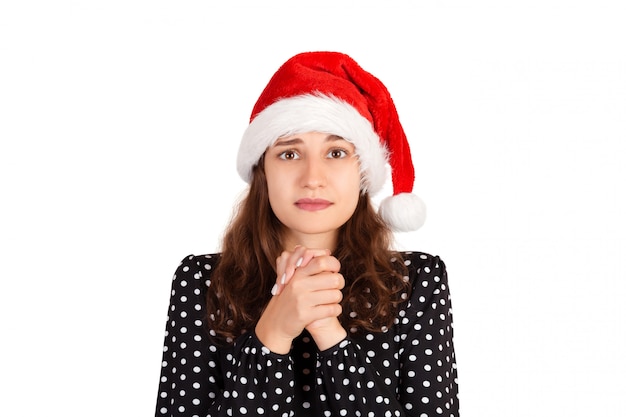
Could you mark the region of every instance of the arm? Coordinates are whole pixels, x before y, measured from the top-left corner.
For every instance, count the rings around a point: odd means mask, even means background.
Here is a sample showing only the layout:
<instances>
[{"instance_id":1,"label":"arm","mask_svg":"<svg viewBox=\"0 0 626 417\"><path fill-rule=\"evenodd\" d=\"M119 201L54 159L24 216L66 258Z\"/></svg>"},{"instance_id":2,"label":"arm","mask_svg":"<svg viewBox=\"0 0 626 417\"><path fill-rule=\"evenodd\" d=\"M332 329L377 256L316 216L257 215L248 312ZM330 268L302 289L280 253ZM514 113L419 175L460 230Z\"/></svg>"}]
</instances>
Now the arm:
<instances>
[{"instance_id":1,"label":"arm","mask_svg":"<svg viewBox=\"0 0 626 417\"><path fill-rule=\"evenodd\" d=\"M288 355L277 355L270 352L251 334L243 335L232 344L216 345L207 330L206 321L205 296L211 269L215 264L216 258L190 256L184 259L174 275L165 338L162 367L155 416L214 416L239 415L244 408L249 414L259 413L261 408L267 416L289 413L293 396L293 386L288 385L293 379L292 361Z\"/></svg>"},{"instance_id":2,"label":"arm","mask_svg":"<svg viewBox=\"0 0 626 417\"><path fill-rule=\"evenodd\" d=\"M209 341L208 334L205 330L205 313L202 288L205 284L202 271L198 264L197 257L189 256L182 261L173 277L171 294L167 320L161 372L155 416L180 416L205 415L213 401L220 395L219 363L217 349Z\"/></svg>"},{"instance_id":3,"label":"arm","mask_svg":"<svg viewBox=\"0 0 626 417\"><path fill-rule=\"evenodd\" d=\"M429 415L458 416L458 404L451 322L445 266L439 259L430 257L425 261L419 259L419 266L409 266L414 289L409 302L399 313L402 318L396 326L394 341L387 338L386 347L370 345L366 347L348 338L331 349L320 353L317 371L320 387L332 415L355 415L358 411L362 415L418 416ZM383 375L378 371L378 366L387 367ZM370 355L377 355L375 360L370 360Z\"/></svg>"},{"instance_id":4,"label":"arm","mask_svg":"<svg viewBox=\"0 0 626 417\"><path fill-rule=\"evenodd\" d=\"M402 363L401 376L402 382L399 392L399 400L405 409L412 410L415 415L420 415L415 409L426 414L450 417L459 415L457 375L453 337L452 312L445 264L437 257L429 257L416 272L416 278L413 283L413 293L406 311L407 322L402 325L402 333L407 335L402 346L403 351L400 357Z\"/></svg>"},{"instance_id":5,"label":"arm","mask_svg":"<svg viewBox=\"0 0 626 417\"><path fill-rule=\"evenodd\" d=\"M325 399L326 412L332 415L344 415L405 416L404 412L391 386L391 382L382 377L370 360L366 351L353 340L346 338L334 347L320 353L316 373L321 393Z\"/></svg>"}]
</instances>

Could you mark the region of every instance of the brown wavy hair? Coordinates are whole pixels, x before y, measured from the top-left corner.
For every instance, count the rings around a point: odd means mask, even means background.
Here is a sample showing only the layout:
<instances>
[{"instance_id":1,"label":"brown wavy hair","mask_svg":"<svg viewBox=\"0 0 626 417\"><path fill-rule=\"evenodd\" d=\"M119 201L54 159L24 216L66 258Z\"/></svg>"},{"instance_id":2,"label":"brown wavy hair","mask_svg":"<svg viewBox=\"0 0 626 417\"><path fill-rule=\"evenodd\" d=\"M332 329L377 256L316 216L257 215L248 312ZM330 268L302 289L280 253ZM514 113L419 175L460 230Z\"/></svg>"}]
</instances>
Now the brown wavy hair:
<instances>
[{"instance_id":1,"label":"brown wavy hair","mask_svg":"<svg viewBox=\"0 0 626 417\"><path fill-rule=\"evenodd\" d=\"M206 298L208 321L211 334L230 343L239 335L253 329L271 297L270 291L276 281L275 262L283 250L281 239L283 226L270 207L264 168L264 156L253 169L253 176L248 193L239 205L223 237L220 258L211 276L211 282ZM394 314L399 304L409 296L410 286L406 277L407 271L400 254L389 249L392 235L389 229L372 207L368 193L362 193L352 217L339 229L337 247L333 255L341 262L341 271L346 281L342 303L343 312L340 321L352 334L362 331L381 331L393 324Z\"/></svg>"}]
</instances>

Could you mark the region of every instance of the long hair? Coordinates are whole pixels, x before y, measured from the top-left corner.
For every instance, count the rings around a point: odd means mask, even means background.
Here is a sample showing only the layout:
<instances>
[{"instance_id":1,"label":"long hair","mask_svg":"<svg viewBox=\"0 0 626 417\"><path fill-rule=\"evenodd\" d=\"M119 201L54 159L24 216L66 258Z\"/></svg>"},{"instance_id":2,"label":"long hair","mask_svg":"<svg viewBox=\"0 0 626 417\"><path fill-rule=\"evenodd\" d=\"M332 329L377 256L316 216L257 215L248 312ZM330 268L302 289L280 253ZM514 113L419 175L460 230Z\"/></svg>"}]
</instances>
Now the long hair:
<instances>
[{"instance_id":1,"label":"long hair","mask_svg":"<svg viewBox=\"0 0 626 417\"><path fill-rule=\"evenodd\" d=\"M270 291L276 281L275 261L283 250L281 239L283 226L273 212L270 206L264 167L264 156L253 169L253 176L247 196L241 202L224 234L219 261L212 273L206 298L208 324L212 334L229 343L239 335L254 328L271 297ZM399 304L408 297L410 288L406 275L406 268L400 254L390 250L391 232L372 207L369 196L362 192L352 217L339 230L336 251L332 254L341 262L341 271L346 281L342 303L343 311L340 321L352 333L363 331L381 331L393 324L394 314Z\"/></svg>"}]
</instances>

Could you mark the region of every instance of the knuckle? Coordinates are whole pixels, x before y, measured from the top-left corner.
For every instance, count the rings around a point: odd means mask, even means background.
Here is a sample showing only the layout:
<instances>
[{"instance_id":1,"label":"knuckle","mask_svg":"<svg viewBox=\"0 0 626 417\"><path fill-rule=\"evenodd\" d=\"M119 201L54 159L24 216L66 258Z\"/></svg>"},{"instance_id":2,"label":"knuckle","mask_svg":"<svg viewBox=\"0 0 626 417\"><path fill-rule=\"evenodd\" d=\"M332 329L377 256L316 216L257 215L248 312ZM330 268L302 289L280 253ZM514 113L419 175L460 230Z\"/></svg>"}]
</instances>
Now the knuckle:
<instances>
[{"instance_id":1,"label":"knuckle","mask_svg":"<svg viewBox=\"0 0 626 417\"><path fill-rule=\"evenodd\" d=\"M321 256L323 257L319 257L315 258L318 268L320 268L322 270L328 270L330 266L329 257L325 256Z\"/></svg>"},{"instance_id":2,"label":"knuckle","mask_svg":"<svg viewBox=\"0 0 626 417\"><path fill-rule=\"evenodd\" d=\"M333 311L334 316L338 316L342 314L342 306L340 304L336 304L335 306L334 304L334 313Z\"/></svg>"},{"instance_id":3,"label":"knuckle","mask_svg":"<svg viewBox=\"0 0 626 417\"><path fill-rule=\"evenodd\" d=\"M338 260L334 257L332 256L322 256L315 259L317 259L318 260L320 268L326 271L338 272L340 269L340 264Z\"/></svg>"},{"instance_id":4,"label":"knuckle","mask_svg":"<svg viewBox=\"0 0 626 417\"><path fill-rule=\"evenodd\" d=\"M345 282L343 277L341 274L337 273L336 273L332 275L332 286L339 289L343 288Z\"/></svg>"},{"instance_id":5,"label":"knuckle","mask_svg":"<svg viewBox=\"0 0 626 417\"><path fill-rule=\"evenodd\" d=\"M343 289L345 285L345 279L342 274L338 273L337 272L338 280L338 288Z\"/></svg>"}]
</instances>

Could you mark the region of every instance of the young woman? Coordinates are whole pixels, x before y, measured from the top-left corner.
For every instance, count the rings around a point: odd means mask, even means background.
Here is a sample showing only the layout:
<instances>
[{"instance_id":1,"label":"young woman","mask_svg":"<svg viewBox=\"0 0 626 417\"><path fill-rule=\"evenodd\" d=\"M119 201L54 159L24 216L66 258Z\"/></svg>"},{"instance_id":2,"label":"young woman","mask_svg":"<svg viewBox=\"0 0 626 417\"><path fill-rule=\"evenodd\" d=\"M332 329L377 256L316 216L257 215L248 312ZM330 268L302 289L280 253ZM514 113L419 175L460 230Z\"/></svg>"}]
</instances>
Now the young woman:
<instances>
[{"instance_id":1,"label":"young woman","mask_svg":"<svg viewBox=\"0 0 626 417\"><path fill-rule=\"evenodd\" d=\"M242 140L237 161L239 173L251 186L226 232L220 254L185 257L173 279L156 416L458 416L457 384L450 299L445 264L437 257L417 252L396 253L390 249L392 230L416 230L424 221L424 207L412 193L414 174L408 143L389 93L381 82L344 54L327 52L297 54L277 70L257 102ZM391 166L394 195L382 201L377 214L369 198L383 187L387 165Z\"/></svg>"}]
</instances>

